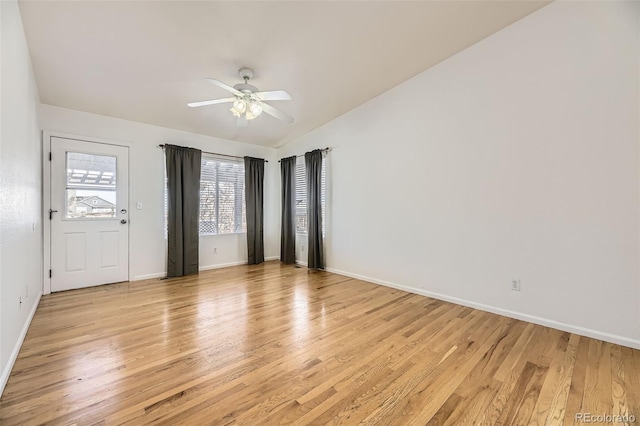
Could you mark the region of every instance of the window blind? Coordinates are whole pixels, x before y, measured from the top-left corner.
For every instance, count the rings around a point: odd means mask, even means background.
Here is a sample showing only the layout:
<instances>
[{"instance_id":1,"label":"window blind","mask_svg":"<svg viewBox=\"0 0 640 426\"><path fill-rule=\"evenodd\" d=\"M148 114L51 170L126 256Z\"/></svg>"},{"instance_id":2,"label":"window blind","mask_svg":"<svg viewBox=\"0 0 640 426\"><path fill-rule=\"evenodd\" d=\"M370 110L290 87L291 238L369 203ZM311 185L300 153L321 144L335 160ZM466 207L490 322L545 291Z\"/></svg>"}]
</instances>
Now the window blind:
<instances>
[{"instance_id":1,"label":"window blind","mask_svg":"<svg viewBox=\"0 0 640 426\"><path fill-rule=\"evenodd\" d=\"M307 197L306 190L306 169L304 159L304 157L297 157L295 174L296 194L295 208L296 214L296 232L307 232L307 210L306 212L307 205L306 201Z\"/></svg>"},{"instance_id":2,"label":"window blind","mask_svg":"<svg viewBox=\"0 0 640 426\"><path fill-rule=\"evenodd\" d=\"M307 194L306 173L305 160L303 156L297 158L295 174L296 198L296 232L305 233L308 231L307 205ZM326 174L325 170L326 162L323 157L321 176L321 204L322 226L322 232L324 233L325 229L326 189Z\"/></svg>"},{"instance_id":3,"label":"window blind","mask_svg":"<svg viewBox=\"0 0 640 426\"><path fill-rule=\"evenodd\" d=\"M199 234L215 234L238 233L246 232L246 211L244 185L245 179L243 162L203 155L201 162L199 221ZM168 203L166 181L165 177L165 197L164 201L165 211L165 238L166 231Z\"/></svg>"},{"instance_id":4,"label":"window blind","mask_svg":"<svg viewBox=\"0 0 640 426\"><path fill-rule=\"evenodd\" d=\"M244 163L239 161L231 161L227 159L220 159L209 156L203 156L202 163L200 194L200 234L218 234L246 232L246 213L244 191Z\"/></svg>"}]
</instances>

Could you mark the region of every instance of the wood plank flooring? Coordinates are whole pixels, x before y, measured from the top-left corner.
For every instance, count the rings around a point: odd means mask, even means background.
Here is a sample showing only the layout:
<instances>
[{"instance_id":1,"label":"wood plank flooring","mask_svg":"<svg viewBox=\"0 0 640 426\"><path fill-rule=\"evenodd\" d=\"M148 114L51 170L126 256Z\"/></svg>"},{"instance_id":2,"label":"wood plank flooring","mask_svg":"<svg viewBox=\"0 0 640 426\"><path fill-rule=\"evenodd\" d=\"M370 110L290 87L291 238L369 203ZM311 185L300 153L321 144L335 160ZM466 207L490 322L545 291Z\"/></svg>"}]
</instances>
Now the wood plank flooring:
<instances>
[{"instance_id":1,"label":"wood plank flooring","mask_svg":"<svg viewBox=\"0 0 640 426\"><path fill-rule=\"evenodd\" d=\"M180 425L362 424L373 425L547 425L578 424L576 414L640 417L640 351L336 275L268 262L262 265L234 267L204 272L195 277L122 283L43 296L0 403L1 425L96 425Z\"/></svg>"}]
</instances>

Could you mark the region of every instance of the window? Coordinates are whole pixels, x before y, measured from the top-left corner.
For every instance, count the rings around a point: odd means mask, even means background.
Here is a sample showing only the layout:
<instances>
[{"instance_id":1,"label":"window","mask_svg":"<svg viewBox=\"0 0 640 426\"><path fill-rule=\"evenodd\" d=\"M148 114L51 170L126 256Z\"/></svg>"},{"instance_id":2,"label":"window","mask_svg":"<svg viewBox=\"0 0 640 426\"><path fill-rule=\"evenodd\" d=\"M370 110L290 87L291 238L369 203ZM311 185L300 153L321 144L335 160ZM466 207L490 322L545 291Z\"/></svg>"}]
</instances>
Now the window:
<instances>
[{"instance_id":1,"label":"window","mask_svg":"<svg viewBox=\"0 0 640 426\"><path fill-rule=\"evenodd\" d=\"M66 193L67 202L65 208L65 219L73 219L112 218L116 218L116 180L117 158L112 156L97 155L72 152L66 152L66 159L67 176Z\"/></svg>"},{"instance_id":2,"label":"window","mask_svg":"<svg viewBox=\"0 0 640 426\"><path fill-rule=\"evenodd\" d=\"M306 170L304 161L304 157L298 157L296 165L295 175L296 197L295 203L296 215L296 232L307 232L307 222L306 199L307 196L306 191Z\"/></svg>"},{"instance_id":3,"label":"window","mask_svg":"<svg viewBox=\"0 0 640 426\"><path fill-rule=\"evenodd\" d=\"M306 173L305 161L303 156L297 159L295 175L296 197L295 205L296 211L296 232L301 233L306 233L308 230L307 207L307 196ZM321 176L321 200L322 230L324 234L325 228L325 210L326 200L325 165L325 160L323 157Z\"/></svg>"},{"instance_id":4,"label":"window","mask_svg":"<svg viewBox=\"0 0 640 426\"><path fill-rule=\"evenodd\" d=\"M199 234L221 234L246 232L246 214L244 184L245 180L244 171L244 163L240 161L234 161L203 155L201 162L200 195L199 222ZM167 225L168 197L165 178L165 225Z\"/></svg>"},{"instance_id":5,"label":"window","mask_svg":"<svg viewBox=\"0 0 640 426\"><path fill-rule=\"evenodd\" d=\"M200 234L218 234L246 232L246 214L244 190L244 163L235 161L223 160L203 156L200 187Z\"/></svg>"}]
</instances>

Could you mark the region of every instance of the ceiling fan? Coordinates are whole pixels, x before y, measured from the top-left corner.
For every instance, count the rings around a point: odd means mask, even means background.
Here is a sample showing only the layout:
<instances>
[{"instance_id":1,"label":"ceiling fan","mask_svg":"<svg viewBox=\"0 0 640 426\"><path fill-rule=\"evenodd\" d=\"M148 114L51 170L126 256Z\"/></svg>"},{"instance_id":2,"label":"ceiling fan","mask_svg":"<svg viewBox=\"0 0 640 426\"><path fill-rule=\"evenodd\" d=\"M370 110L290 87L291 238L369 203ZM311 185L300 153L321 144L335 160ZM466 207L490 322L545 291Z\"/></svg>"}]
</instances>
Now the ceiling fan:
<instances>
[{"instance_id":1,"label":"ceiling fan","mask_svg":"<svg viewBox=\"0 0 640 426\"><path fill-rule=\"evenodd\" d=\"M206 78L206 80L232 93L234 97L225 98L188 103L188 107L198 107L224 103L233 103L230 110L237 119L237 127L246 127L249 121L254 119L264 112L289 124L293 123L293 118L268 104L263 101L287 100L291 100L291 96L284 90L267 91L261 92L254 86L248 83L254 74L252 69L244 67L237 71L244 82L237 84L233 87L216 79Z\"/></svg>"}]
</instances>

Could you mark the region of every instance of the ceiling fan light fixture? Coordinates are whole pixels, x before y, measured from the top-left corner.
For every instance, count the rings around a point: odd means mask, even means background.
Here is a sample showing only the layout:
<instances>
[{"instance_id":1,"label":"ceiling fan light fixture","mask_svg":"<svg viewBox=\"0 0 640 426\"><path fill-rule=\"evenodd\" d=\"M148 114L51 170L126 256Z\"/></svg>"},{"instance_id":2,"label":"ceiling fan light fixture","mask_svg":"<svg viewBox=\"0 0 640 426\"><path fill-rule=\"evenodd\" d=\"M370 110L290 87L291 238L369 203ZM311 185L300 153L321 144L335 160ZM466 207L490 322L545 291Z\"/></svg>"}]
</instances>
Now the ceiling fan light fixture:
<instances>
[{"instance_id":1,"label":"ceiling fan light fixture","mask_svg":"<svg viewBox=\"0 0 640 426\"><path fill-rule=\"evenodd\" d=\"M232 108L230 110L235 117L239 118L241 117L247 120L252 120L259 116L263 112L262 102L250 99L244 98L238 98L233 104Z\"/></svg>"},{"instance_id":2,"label":"ceiling fan light fixture","mask_svg":"<svg viewBox=\"0 0 640 426\"><path fill-rule=\"evenodd\" d=\"M254 117L256 117L260 115L261 114L263 110L262 103L258 101L252 101L249 106L249 110Z\"/></svg>"},{"instance_id":3,"label":"ceiling fan light fixture","mask_svg":"<svg viewBox=\"0 0 640 426\"><path fill-rule=\"evenodd\" d=\"M247 107L245 101L242 99L238 99L233 103L233 107L232 110L234 110L239 114L240 114L244 113Z\"/></svg>"},{"instance_id":4,"label":"ceiling fan light fixture","mask_svg":"<svg viewBox=\"0 0 640 426\"><path fill-rule=\"evenodd\" d=\"M290 124L295 120L286 114L280 111L264 101L268 101L291 100L291 96L285 91L281 90L265 91L261 92L254 86L248 83L253 76L253 70L245 67L240 69L239 73L244 82L234 86L230 86L224 82L211 78L205 79L215 85L230 92L233 97L188 103L187 106L192 107L198 107L224 103L231 103L232 105L229 111L237 118L236 125L239 127L246 127L248 121L256 118L265 112L269 115Z\"/></svg>"}]
</instances>

